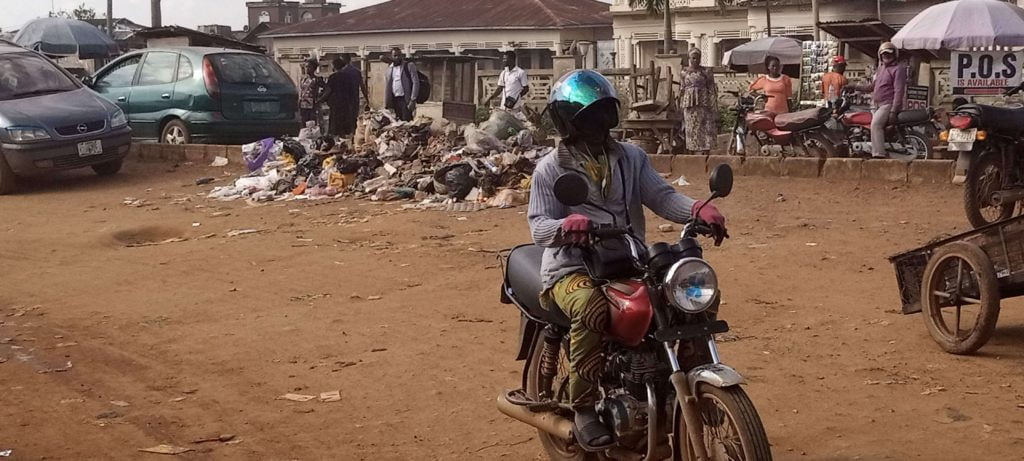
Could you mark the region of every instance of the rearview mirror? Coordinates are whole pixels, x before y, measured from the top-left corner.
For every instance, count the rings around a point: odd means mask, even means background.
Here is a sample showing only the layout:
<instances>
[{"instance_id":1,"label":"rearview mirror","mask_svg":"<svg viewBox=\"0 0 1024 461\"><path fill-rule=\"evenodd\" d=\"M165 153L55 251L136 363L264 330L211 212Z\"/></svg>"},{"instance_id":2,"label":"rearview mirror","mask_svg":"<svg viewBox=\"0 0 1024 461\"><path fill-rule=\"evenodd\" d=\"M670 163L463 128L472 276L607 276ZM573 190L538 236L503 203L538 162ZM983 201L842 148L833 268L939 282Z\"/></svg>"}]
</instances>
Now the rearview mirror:
<instances>
[{"instance_id":1,"label":"rearview mirror","mask_svg":"<svg viewBox=\"0 0 1024 461\"><path fill-rule=\"evenodd\" d=\"M734 180L733 171L729 165L725 164L719 164L712 172L709 179L709 186L712 193L715 197L724 198L731 194Z\"/></svg>"},{"instance_id":2,"label":"rearview mirror","mask_svg":"<svg viewBox=\"0 0 1024 461\"><path fill-rule=\"evenodd\" d=\"M588 197L589 189L587 181L581 175L574 173L565 173L558 177L554 184L553 191L557 200L564 205L569 206L577 206L585 203Z\"/></svg>"}]
</instances>

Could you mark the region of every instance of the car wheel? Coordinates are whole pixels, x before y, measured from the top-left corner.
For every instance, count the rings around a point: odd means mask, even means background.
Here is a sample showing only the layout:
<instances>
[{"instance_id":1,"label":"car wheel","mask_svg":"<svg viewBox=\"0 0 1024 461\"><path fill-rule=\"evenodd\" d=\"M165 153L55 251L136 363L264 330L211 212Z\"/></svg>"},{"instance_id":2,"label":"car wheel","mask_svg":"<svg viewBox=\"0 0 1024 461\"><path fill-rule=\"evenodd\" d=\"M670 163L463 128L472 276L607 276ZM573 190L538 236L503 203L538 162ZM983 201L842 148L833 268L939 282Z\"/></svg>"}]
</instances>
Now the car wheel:
<instances>
[{"instance_id":1,"label":"car wheel","mask_svg":"<svg viewBox=\"0 0 1024 461\"><path fill-rule=\"evenodd\" d=\"M170 120L164 127L161 134L160 143L171 144L188 144L191 142L189 129L183 121L179 120Z\"/></svg>"},{"instance_id":2,"label":"car wheel","mask_svg":"<svg viewBox=\"0 0 1024 461\"><path fill-rule=\"evenodd\" d=\"M123 164L123 160L119 159L99 164L93 165L92 168L97 175L102 176L109 176L113 175L117 173L121 170Z\"/></svg>"},{"instance_id":3,"label":"car wheel","mask_svg":"<svg viewBox=\"0 0 1024 461\"><path fill-rule=\"evenodd\" d=\"M4 195L12 193L15 191L16 184L16 177L13 171L8 164L2 153L0 153L0 195Z\"/></svg>"}]
</instances>

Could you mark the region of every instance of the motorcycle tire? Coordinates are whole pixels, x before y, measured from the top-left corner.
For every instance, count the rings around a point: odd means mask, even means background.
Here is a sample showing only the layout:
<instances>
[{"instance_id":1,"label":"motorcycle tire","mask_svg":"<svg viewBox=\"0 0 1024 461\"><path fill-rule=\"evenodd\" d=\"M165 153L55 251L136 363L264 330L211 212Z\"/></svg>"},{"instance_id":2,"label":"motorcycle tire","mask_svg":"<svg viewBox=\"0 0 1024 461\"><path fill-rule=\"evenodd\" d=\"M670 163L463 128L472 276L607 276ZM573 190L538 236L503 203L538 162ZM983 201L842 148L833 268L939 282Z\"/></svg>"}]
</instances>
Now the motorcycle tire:
<instances>
[{"instance_id":1,"label":"motorcycle tire","mask_svg":"<svg viewBox=\"0 0 1024 461\"><path fill-rule=\"evenodd\" d=\"M740 440L732 440L732 444L725 441L710 442L705 440L709 456L713 459L725 459L745 461L772 461L771 447L761 420L751 400L740 386L720 388L702 382L697 388L697 397L702 419L705 425L710 425L715 423L724 424L723 416L727 416L732 425L724 430ZM682 420L681 411L676 411L676 431L674 439L678 441L685 440L685 444L679 444L679 450L673 458L685 461L695 461L695 456L692 447L692 442L687 435L685 425ZM709 436L709 431L705 429L705 436Z\"/></svg>"},{"instance_id":2,"label":"motorcycle tire","mask_svg":"<svg viewBox=\"0 0 1024 461\"><path fill-rule=\"evenodd\" d=\"M981 248L974 244L963 242L957 242L944 246L932 255L925 269L922 281L921 294L922 313L929 333L944 351L952 354L965 355L975 352L988 342L995 330L999 315L1001 297L996 275L991 260ZM955 307L943 303L949 298L950 280L949 270L955 268L961 272L955 276L963 278L963 269L968 269L967 275L977 279L966 283L953 281L954 286L959 285L957 296L961 298L968 297L977 302L979 308L972 327L967 330L960 330L961 306L957 306L955 331L948 326L942 309ZM969 288L976 288L978 292L960 293L965 285Z\"/></svg>"},{"instance_id":3,"label":"motorcycle tire","mask_svg":"<svg viewBox=\"0 0 1024 461\"><path fill-rule=\"evenodd\" d=\"M830 140L822 133L811 132L805 135L804 149L808 157L825 158L832 158L840 156L838 146Z\"/></svg>"},{"instance_id":4,"label":"motorcycle tire","mask_svg":"<svg viewBox=\"0 0 1024 461\"><path fill-rule=\"evenodd\" d=\"M991 201L992 193L1000 190L1010 183L1009 174L1003 161L1002 156L994 152L983 152L979 155L975 155L974 159L968 169L964 186L964 202L965 210L968 220L972 227L977 228L1011 218L1017 203L996 206ZM987 214L983 210L991 211Z\"/></svg>"},{"instance_id":5,"label":"motorcycle tire","mask_svg":"<svg viewBox=\"0 0 1024 461\"><path fill-rule=\"evenodd\" d=\"M538 437L545 452L551 461L598 461L597 454L587 452L574 442L570 443L538 429ZM534 344L527 373L526 392L528 397L536 401L541 392L541 363L545 343L543 334L537 334ZM563 373L568 376L568 369L562 370L563 364L567 369L568 365L567 359L563 361L561 357L567 357L568 346L567 341L563 341L559 349L559 371L556 375L556 378ZM553 382L552 386L558 389L558 384Z\"/></svg>"}]
</instances>

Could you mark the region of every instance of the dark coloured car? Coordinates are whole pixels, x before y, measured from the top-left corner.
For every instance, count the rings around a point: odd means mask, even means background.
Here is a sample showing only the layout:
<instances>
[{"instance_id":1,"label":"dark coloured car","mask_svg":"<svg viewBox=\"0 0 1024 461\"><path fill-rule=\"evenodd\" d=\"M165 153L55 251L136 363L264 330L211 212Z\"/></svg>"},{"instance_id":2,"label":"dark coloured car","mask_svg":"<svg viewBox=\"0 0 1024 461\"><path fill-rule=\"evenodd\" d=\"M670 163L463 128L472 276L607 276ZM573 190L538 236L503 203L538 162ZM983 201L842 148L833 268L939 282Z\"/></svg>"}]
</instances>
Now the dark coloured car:
<instances>
[{"instance_id":1,"label":"dark coloured car","mask_svg":"<svg viewBox=\"0 0 1024 461\"><path fill-rule=\"evenodd\" d=\"M98 71L90 81L92 89L124 109L136 139L173 144L198 143L218 143L241 144L269 137L297 134L300 128L297 87L281 67L268 56L249 52L216 48L185 47L162 49L148 49L126 54Z\"/></svg>"},{"instance_id":2,"label":"dark coloured car","mask_svg":"<svg viewBox=\"0 0 1024 461\"><path fill-rule=\"evenodd\" d=\"M17 177L32 176L54 171L91 167L99 175L113 175L121 169L123 159L130 150L131 132L125 114L116 106L84 86L68 72L58 66L42 55L16 46L0 43L0 195L15 191Z\"/></svg>"}]
</instances>

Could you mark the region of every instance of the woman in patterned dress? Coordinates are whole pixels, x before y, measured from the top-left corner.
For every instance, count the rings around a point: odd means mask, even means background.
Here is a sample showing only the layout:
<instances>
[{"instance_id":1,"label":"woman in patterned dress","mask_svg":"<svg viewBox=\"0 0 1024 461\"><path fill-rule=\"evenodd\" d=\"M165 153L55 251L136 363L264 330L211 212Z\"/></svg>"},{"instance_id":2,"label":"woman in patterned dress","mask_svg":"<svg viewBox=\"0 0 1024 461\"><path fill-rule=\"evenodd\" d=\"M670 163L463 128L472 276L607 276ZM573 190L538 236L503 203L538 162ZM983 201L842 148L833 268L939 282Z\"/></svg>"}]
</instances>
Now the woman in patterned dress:
<instances>
[{"instance_id":1,"label":"woman in patterned dress","mask_svg":"<svg viewBox=\"0 0 1024 461\"><path fill-rule=\"evenodd\" d=\"M686 149L692 153L707 154L715 148L718 132L717 122L718 118L717 89L711 69L701 66L702 55L700 49L692 48L688 54L688 66L684 67L681 74L682 88L683 130L685 138Z\"/></svg>"}]
</instances>

